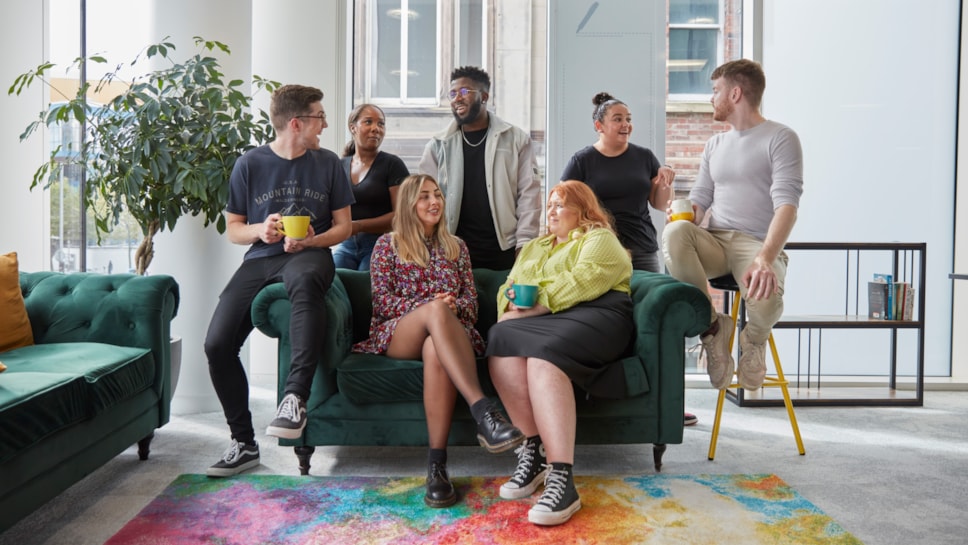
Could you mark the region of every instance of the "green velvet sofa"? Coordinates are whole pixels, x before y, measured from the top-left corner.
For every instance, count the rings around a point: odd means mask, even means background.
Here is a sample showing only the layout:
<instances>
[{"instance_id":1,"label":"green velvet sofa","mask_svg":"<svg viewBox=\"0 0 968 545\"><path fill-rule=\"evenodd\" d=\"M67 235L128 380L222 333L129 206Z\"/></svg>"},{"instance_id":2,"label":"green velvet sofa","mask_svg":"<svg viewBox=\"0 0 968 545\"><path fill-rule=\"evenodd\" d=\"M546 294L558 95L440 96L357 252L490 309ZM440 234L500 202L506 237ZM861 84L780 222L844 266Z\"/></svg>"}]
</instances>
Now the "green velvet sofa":
<instances>
[{"instance_id":1,"label":"green velvet sofa","mask_svg":"<svg viewBox=\"0 0 968 545\"><path fill-rule=\"evenodd\" d=\"M104 275L91 273L20 272L20 285L36 344L0 353L0 360L9 368L0 375L0 533L135 443L141 460L146 459L154 430L168 423L170 404L170 324L179 304L178 284L169 276Z\"/></svg>"},{"instance_id":2,"label":"green velvet sofa","mask_svg":"<svg viewBox=\"0 0 968 545\"><path fill-rule=\"evenodd\" d=\"M372 310L369 273L337 269L337 276L324 304L329 324L322 333L327 345L315 375L311 395L307 402L308 422L301 439L279 441L280 445L294 446L302 474L308 474L315 445L424 445L428 442L422 400L422 365L420 361L396 360L383 356L350 353L351 344L366 337ZM616 363L616 371L625 373L627 392L623 399L599 399L576 389L578 415L577 438L578 444L623 444L652 443L655 468L659 471L666 444L681 444L683 435L685 338L695 336L708 327L710 304L701 291L666 275L637 271L631 280L636 337L627 357ZM265 334L278 340L278 377L288 375L290 356L289 324L291 307L282 284L270 284L257 295L252 308L252 322ZM488 329L496 320L496 292L506 279L506 272L476 269L474 273L480 306L477 327L486 338ZM465 403L459 401L450 435L451 445L477 445L476 428ZM485 391L494 395L485 360L480 359L478 369Z\"/></svg>"}]
</instances>

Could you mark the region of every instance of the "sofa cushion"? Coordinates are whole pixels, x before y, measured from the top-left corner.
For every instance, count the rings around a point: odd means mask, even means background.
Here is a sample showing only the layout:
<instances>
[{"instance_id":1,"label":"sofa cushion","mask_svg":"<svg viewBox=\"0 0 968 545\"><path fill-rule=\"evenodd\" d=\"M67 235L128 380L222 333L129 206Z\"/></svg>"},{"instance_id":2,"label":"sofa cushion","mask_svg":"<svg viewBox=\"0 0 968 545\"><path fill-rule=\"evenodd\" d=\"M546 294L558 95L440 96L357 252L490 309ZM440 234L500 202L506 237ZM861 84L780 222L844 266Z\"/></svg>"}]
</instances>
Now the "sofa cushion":
<instances>
[{"instance_id":1,"label":"sofa cushion","mask_svg":"<svg viewBox=\"0 0 968 545\"><path fill-rule=\"evenodd\" d=\"M13 252L0 256L0 353L21 347L32 345L34 341L19 282L19 270L17 254Z\"/></svg>"},{"instance_id":2,"label":"sofa cushion","mask_svg":"<svg viewBox=\"0 0 968 545\"><path fill-rule=\"evenodd\" d=\"M380 355L350 353L339 365L337 371L337 381L339 389L350 401L360 404L412 401L421 401L423 397L423 363L417 360L400 360Z\"/></svg>"},{"instance_id":3,"label":"sofa cushion","mask_svg":"<svg viewBox=\"0 0 968 545\"><path fill-rule=\"evenodd\" d=\"M380 355L351 353L337 367L337 382L340 392L350 401L359 405L390 402L423 402L423 363L418 360L399 360ZM488 371L486 359L480 356L476 361L478 380L485 395L492 396L497 395Z\"/></svg>"},{"instance_id":4,"label":"sofa cushion","mask_svg":"<svg viewBox=\"0 0 968 545\"><path fill-rule=\"evenodd\" d=\"M62 429L97 415L103 411L151 387L155 372L154 359L149 349L116 346L107 344L82 342L78 343L56 343L28 346L3 354L9 368L0 381L0 438L0 463L27 447Z\"/></svg>"}]
</instances>

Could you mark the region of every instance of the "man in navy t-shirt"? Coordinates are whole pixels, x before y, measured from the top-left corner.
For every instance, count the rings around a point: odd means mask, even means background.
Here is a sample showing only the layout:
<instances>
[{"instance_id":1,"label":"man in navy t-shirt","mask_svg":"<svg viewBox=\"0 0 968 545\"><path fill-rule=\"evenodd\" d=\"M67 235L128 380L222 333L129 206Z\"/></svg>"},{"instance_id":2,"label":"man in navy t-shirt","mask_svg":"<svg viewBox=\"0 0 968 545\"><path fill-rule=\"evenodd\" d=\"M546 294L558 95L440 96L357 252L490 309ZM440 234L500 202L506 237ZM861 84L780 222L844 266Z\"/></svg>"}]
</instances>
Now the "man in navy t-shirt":
<instances>
[{"instance_id":1,"label":"man in navy t-shirt","mask_svg":"<svg viewBox=\"0 0 968 545\"><path fill-rule=\"evenodd\" d=\"M306 402L315 368L323 348L326 315L321 306L336 273L330 249L352 233L350 207L354 202L351 186L336 154L320 147L319 136L327 124L322 105L323 94L318 88L287 84L273 93L269 114L277 138L272 142L249 151L238 160L231 175L227 208L227 236L232 243L250 245L241 265L222 292L207 333L205 347L211 377L231 431L232 443L221 459L207 470L210 477L232 476L259 464L259 453L248 403L248 382L238 353L253 327L249 308L256 294L267 284L283 281L291 303L291 364L284 395L266 434L284 438L299 438L306 423ZM302 239L291 238L282 232L282 216L310 216L308 234Z\"/></svg>"}]
</instances>

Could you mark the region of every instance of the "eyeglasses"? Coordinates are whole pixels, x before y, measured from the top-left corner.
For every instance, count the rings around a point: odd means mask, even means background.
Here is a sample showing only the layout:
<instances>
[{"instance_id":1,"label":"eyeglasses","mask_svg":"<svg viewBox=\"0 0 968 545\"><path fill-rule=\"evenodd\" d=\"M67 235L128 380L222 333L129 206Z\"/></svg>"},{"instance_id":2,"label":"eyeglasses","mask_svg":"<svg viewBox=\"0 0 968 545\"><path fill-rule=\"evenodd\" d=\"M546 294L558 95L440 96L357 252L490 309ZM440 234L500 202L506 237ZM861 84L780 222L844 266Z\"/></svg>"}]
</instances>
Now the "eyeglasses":
<instances>
[{"instance_id":1,"label":"eyeglasses","mask_svg":"<svg viewBox=\"0 0 968 545\"><path fill-rule=\"evenodd\" d=\"M295 118L310 118L317 119L323 122L325 122L327 118L325 112L320 112L319 114L315 115L306 115L292 116Z\"/></svg>"},{"instance_id":2,"label":"eyeglasses","mask_svg":"<svg viewBox=\"0 0 968 545\"><path fill-rule=\"evenodd\" d=\"M450 90L447 95L451 101L455 100L457 98L458 94L462 97L467 97L471 93L479 93L480 90L463 87L455 90Z\"/></svg>"}]
</instances>

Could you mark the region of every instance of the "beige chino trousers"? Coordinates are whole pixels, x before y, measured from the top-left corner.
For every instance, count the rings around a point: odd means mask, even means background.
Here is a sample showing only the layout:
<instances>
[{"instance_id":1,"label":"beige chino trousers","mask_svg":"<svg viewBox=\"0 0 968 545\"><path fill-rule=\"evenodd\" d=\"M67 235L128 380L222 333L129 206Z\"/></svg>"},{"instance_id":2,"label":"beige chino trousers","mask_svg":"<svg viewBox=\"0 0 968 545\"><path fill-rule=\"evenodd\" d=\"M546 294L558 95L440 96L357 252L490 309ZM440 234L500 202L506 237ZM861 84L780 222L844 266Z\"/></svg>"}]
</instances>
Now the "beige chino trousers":
<instances>
[{"instance_id":1,"label":"beige chino trousers","mask_svg":"<svg viewBox=\"0 0 968 545\"><path fill-rule=\"evenodd\" d=\"M746 298L747 289L742 282L742 275L752 263L764 243L750 235L736 231L704 229L691 222L682 220L668 223L663 232L662 250L668 273L676 279L693 285L702 290L711 301L707 280L732 273L737 282L742 298ZM784 286L788 257L782 250L772 265L777 281L778 291L766 299L746 301L748 320L745 328L748 341L756 344L764 343L768 338L772 328L782 315ZM713 307L710 323L715 322L719 309Z\"/></svg>"}]
</instances>

